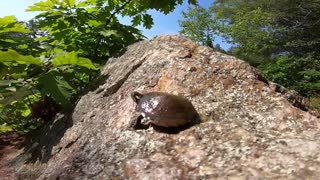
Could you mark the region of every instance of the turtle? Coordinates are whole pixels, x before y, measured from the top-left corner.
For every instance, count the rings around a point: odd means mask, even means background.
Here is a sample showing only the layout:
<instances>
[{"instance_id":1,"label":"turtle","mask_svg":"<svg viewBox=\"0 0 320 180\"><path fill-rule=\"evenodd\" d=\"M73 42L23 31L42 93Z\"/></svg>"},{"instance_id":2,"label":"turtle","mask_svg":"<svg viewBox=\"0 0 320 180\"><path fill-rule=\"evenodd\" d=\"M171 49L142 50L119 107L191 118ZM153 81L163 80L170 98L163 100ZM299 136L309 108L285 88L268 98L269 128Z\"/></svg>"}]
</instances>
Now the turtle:
<instances>
[{"instance_id":1,"label":"turtle","mask_svg":"<svg viewBox=\"0 0 320 180\"><path fill-rule=\"evenodd\" d=\"M173 95L168 93L160 92L151 92L143 94L135 91L131 93L131 97L137 105L137 109L146 120L151 124L157 126L166 128L177 127L185 126L191 124L197 116L198 114L191 102L187 99L181 96Z\"/></svg>"}]
</instances>

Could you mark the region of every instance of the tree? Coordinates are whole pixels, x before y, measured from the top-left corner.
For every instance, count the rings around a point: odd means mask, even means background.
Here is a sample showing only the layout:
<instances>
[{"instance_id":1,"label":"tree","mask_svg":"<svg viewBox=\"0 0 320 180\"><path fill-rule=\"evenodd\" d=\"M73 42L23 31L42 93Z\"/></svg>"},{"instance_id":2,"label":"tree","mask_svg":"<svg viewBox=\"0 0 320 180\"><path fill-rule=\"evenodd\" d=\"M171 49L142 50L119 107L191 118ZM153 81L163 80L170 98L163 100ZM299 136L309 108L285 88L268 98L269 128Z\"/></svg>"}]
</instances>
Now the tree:
<instances>
[{"instance_id":1,"label":"tree","mask_svg":"<svg viewBox=\"0 0 320 180\"><path fill-rule=\"evenodd\" d=\"M42 37L41 41L46 43L54 49L62 49L68 51L75 51L85 57L90 58L94 61L105 59L111 54L145 37L135 27L141 24L147 28L151 28L153 24L152 18L147 12L148 9L155 9L167 13L171 12L177 3L182 4L182 0L171 1L133 0L84 0L80 1L70 0L61 0L55 1L51 0L47 0L36 3L28 8L27 11L38 11L42 12L35 19L40 29L45 31L50 35L47 37ZM124 25L120 23L116 15L127 16L132 17L132 25Z\"/></svg>"},{"instance_id":2,"label":"tree","mask_svg":"<svg viewBox=\"0 0 320 180\"><path fill-rule=\"evenodd\" d=\"M303 1L295 0L286 0L279 2L279 5L274 7L274 18L273 23L278 25L283 28L281 28L278 33L278 38L279 36L286 42L282 44L285 51L297 57L302 57L311 56L313 57L320 56L320 51L319 47L320 43L320 24L319 20L320 14L320 0L301 0Z\"/></svg>"},{"instance_id":3,"label":"tree","mask_svg":"<svg viewBox=\"0 0 320 180\"><path fill-rule=\"evenodd\" d=\"M179 21L179 24L182 29L181 29L180 33L185 36L202 45L208 46L212 48L214 47L213 44L214 38L217 34L216 27L216 21L215 23L213 14L208 10L197 5L189 7L187 11L183 12L182 11L183 20Z\"/></svg>"},{"instance_id":4,"label":"tree","mask_svg":"<svg viewBox=\"0 0 320 180\"><path fill-rule=\"evenodd\" d=\"M316 47L320 42L320 26L318 20L319 15L320 3L318 0L311 0L313 1L304 0L300 1L296 0L291 0L277 1L273 0L267 1L259 0L255 1L237 0L216 0L211 8L216 15L223 34L231 41L237 44L240 49L247 52L259 54L269 57L284 53L296 56L303 56L311 54L309 52L318 54L320 50Z\"/></svg>"},{"instance_id":5,"label":"tree","mask_svg":"<svg viewBox=\"0 0 320 180\"><path fill-rule=\"evenodd\" d=\"M215 0L209 9L205 9L197 6L188 9L188 11L183 13L183 20L179 23L182 28L181 33L197 42L201 44L205 44L215 35L221 36L234 46L227 53L247 61L252 65L260 68L266 77L289 88L294 89L307 96L315 96L320 94L320 23L319 19L320 15L320 0L285 0L281 1L271 0Z\"/></svg>"},{"instance_id":6,"label":"tree","mask_svg":"<svg viewBox=\"0 0 320 180\"><path fill-rule=\"evenodd\" d=\"M210 8L214 14L215 13L221 35L231 43L235 45L232 49L232 53L238 57L246 60L255 66L262 64L269 59L273 53L277 52L279 48L279 43L277 38L274 38L274 33L280 27L272 24L273 14L268 9L274 2L273 0L269 1L258 0L256 1L234 0L216 0Z\"/></svg>"},{"instance_id":7,"label":"tree","mask_svg":"<svg viewBox=\"0 0 320 180\"><path fill-rule=\"evenodd\" d=\"M211 8L216 15L216 22L218 22L220 33L235 45L231 52L233 54L248 61L252 64L259 67L269 79L296 90L306 95L314 95L320 93L320 58L319 54L320 34L320 25L319 21L320 11L320 2L317 0L304 0L300 1L296 0L290 0L278 1L272 0L268 1L260 0L251 1L245 0L216 0Z\"/></svg>"}]
</instances>

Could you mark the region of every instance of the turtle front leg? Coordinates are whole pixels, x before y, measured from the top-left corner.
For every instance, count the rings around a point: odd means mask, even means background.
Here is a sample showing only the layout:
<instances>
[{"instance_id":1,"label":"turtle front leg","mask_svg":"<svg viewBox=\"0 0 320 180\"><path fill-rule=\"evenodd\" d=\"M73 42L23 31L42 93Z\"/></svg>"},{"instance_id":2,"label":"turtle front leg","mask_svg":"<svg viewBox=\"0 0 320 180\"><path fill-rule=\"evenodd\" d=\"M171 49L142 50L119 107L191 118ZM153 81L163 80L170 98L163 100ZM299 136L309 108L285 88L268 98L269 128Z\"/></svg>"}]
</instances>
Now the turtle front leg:
<instances>
[{"instance_id":1,"label":"turtle front leg","mask_svg":"<svg viewBox=\"0 0 320 180\"><path fill-rule=\"evenodd\" d=\"M127 127L127 129L132 129L134 130L136 125L141 123L141 118L143 118L141 114L137 112L133 112L133 113L129 120Z\"/></svg>"},{"instance_id":2,"label":"turtle front leg","mask_svg":"<svg viewBox=\"0 0 320 180\"><path fill-rule=\"evenodd\" d=\"M151 125L151 121L143 116L144 115L140 115L137 119L136 123L134 127L135 130L144 129L148 129Z\"/></svg>"},{"instance_id":3,"label":"turtle front leg","mask_svg":"<svg viewBox=\"0 0 320 180\"><path fill-rule=\"evenodd\" d=\"M129 124L129 128L128 129L138 130L143 129L147 129L149 128L151 124L150 123L151 121L146 119L146 118L143 117L140 113L136 112L137 113L134 113L130 120Z\"/></svg>"}]
</instances>

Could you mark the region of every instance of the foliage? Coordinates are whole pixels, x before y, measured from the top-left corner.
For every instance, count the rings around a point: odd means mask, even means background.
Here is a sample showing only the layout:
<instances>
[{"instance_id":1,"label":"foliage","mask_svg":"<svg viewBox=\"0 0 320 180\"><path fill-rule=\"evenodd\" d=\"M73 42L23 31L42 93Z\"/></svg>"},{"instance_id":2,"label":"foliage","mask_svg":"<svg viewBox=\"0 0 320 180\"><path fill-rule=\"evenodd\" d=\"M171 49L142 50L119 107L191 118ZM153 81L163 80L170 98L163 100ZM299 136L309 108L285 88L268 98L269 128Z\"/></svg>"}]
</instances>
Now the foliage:
<instances>
[{"instance_id":1,"label":"foliage","mask_svg":"<svg viewBox=\"0 0 320 180\"><path fill-rule=\"evenodd\" d=\"M167 1L150 0L43 0L29 7L26 11L41 12L36 17L28 22L18 22L13 15L0 18L0 126L0 133L11 129L20 132L25 132L39 127L43 122L50 121L57 112L70 112L78 97L98 75L100 65L107 61L109 56L144 37L135 26L142 25L147 28L151 28L153 24L152 18L146 11L150 9L154 9L166 14L172 11L177 4L182 4L183 0ZM121 16L128 16L132 18L132 25L122 25L117 18ZM195 0L189 0L189 3L195 4Z\"/></svg>"},{"instance_id":2,"label":"foliage","mask_svg":"<svg viewBox=\"0 0 320 180\"><path fill-rule=\"evenodd\" d=\"M279 41L280 39L275 37L279 31L283 29L280 25L273 23L274 15L272 10L272 6L277 6L278 3L273 0L267 1L260 0L254 1L232 0L216 0L210 9L216 14L216 20L218 24L220 32L229 42L235 44L230 53L238 57L246 60L253 65L257 66L266 62L275 55L280 53L281 44Z\"/></svg>"},{"instance_id":3,"label":"foliage","mask_svg":"<svg viewBox=\"0 0 320 180\"><path fill-rule=\"evenodd\" d=\"M7 130L9 129L14 130L21 133L26 132L32 129L34 129L39 125L41 120L39 119L34 119L30 118L31 114L31 110L28 104L33 103L39 100L40 96L39 94L33 94L35 95L30 95L23 99L18 101L14 101L9 104L1 109L0 117L0 121L2 125L3 130ZM0 133L2 132L1 130Z\"/></svg>"},{"instance_id":4,"label":"foliage","mask_svg":"<svg viewBox=\"0 0 320 180\"><path fill-rule=\"evenodd\" d=\"M319 113L320 111L320 96L314 96L310 98L310 103L311 107L313 107L318 110Z\"/></svg>"},{"instance_id":5,"label":"foliage","mask_svg":"<svg viewBox=\"0 0 320 180\"><path fill-rule=\"evenodd\" d=\"M260 67L265 76L271 80L279 83L289 88L294 89L298 91L303 94L308 96L316 94L320 94L320 63L319 58L314 58L310 56L303 58L297 58L285 56L280 56L282 57L277 58L275 62L263 65Z\"/></svg>"},{"instance_id":6,"label":"foliage","mask_svg":"<svg viewBox=\"0 0 320 180\"><path fill-rule=\"evenodd\" d=\"M190 6L186 12L182 12L183 20L179 21L179 24L182 29L180 33L185 36L202 45L213 47L213 42L217 32L216 22L213 20L214 18L212 13L208 10L199 6Z\"/></svg>"},{"instance_id":7,"label":"foliage","mask_svg":"<svg viewBox=\"0 0 320 180\"><path fill-rule=\"evenodd\" d=\"M13 16L6 16L2 18L0 18L0 48L6 48L10 47L13 48L13 47L17 48L17 46L28 46L25 44L21 44L17 43L18 39L21 43L21 37L24 37L20 35L22 35L30 32L24 25L24 24L16 22L15 17Z\"/></svg>"},{"instance_id":8,"label":"foliage","mask_svg":"<svg viewBox=\"0 0 320 180\"><path fill-rule=\"evenodd\" d=\"M305 95L314 95L320 93L320 51L319 47L320 41L320 25L318 17L320 16L320 3L315 1L299 1L295 0L273 1L275 0L267 1L260 0L254 1L232 0L217 0L211 8L217 15L217 21L220 22L221 32L231 41L237 45L231 53L239 57L247 60L252 64L261 68L266 77L285 86L296 90Z\"/></svg>"},{"instance_id":9,"label":"foliage","mask_svg":"<svg viewBox=\"0 0 320 180\"><path fill-rule=\"evenodd\" d=\"M38 46L38 43L33 40L34 34L33 30L26 27L31 25L28 23L18 22L16 21L14 16L6 16L2 18L0 18L0 49L4 50L10 48L14 49L20 53L27 55L35 55L36 52L40 50Z\"/></svg>"},{"instance_id":10,"label":"foliage","mask_svg":"<svg viewBox=\"0 0 320 180\"><path fill-rule=\"evenodd\" d=\"M41 42L46 42L46 45L51 47L65 50L69 52L74 51L78 53L83 57L91 58L95 62L108 57L112 52L116 52L134 42L144 37L139 30L133 27L141 24L147 28L151 28L153 21L151 17L147 12L148 9L155 9L167 13L173 10L177 2L181 4L183 0L174 1L130 0L85 0L81 1L69 0L47 0L36 3L28 8L27 11L42 11L34 20L40 30L47 31L49 36L40 38ZM132 22L133 26L125 25L120 23L115 14L132 17Z\"/></svg>"},{"instance_id":11,"label":"foliage","mask_svg":"<svg viewBox=\"0 0 320 180\"><path fill-rule=\"evenodd\" d=\"M209 28L214 35L218 35L229 41L233 46L227 53L247 61L252 65L259 68L268 79L295 90L312 99L318 99L320 92L320 25L319 21L320 13L320 4L318 0L285 0L281 1L271 0L266 1L262 0L249 1L245 0L215 0L209 9L197 7L190 8L182 14L184 20L179 23L182 29L181 33L189 37L198 42L205 44L205 37Z\"/></svg>"},{"instance_id":12,"label":"foliage","mask_svg":"<svg viewBox=\"0 0 320 180\"><path fill-rule=\"evenodd\" d=\"M319 65L320 57L320 51L319 47L320 41L320 25L319 21L320 11L320 4L318 1L296 0L289 0L279 1L271 0L267 1L263 0L248 1L242 0L215 0L208 10L196 8L191 8L182 15L189 18L179 25L184 29L181 32L192 38L192 32L198 42L206 32L205 25L212 23L215 25L215 33L228 40L233 46L228 53L236 56L247 61L251 64L261 69L266 77L289 88L294 89L305 95L310 96L316 95L320 93L320 69ZM200 16L203 10L207 15ZM215 17L213 18L204 18L206 17Z\"/></svg>"},{"instance_id":13,"label":"foliage","mask_svg":"<svg viewBox=\"0 0 320 180\"><path fill-rule=\"evenodd\" d=\"M308 56L312 54L319 56L319 50L318 46L320 42L320 35L319 31L320 26L318 22L320 4L318 1L310 1L304 0L300 1L296 0L289 0L277 1L273 0L267 1L260 0L254 1L232 0L217 0L211 8L216 15L218 21L222 27L222 33L229 38L232 42L237 44L240 50L252 54L259 54L263 56L269 57L285 53L297 57Z\"/></svg>"},{"instance_id":14,"label":"foliage","mask_svg":"<svg viewBox=\"0 0 320 180\"><path fill-rule=\"evenodd\" d=\"M319 47L320 43L320 25L319 21L320 13L320 2L317 0L299 0L285 0L280 2L279 2L278 6L274 6L274 19L273 23L283 27L276 35L276 37L280 37L283 42L281 44L284 51L297 57L307 57L305 56L320 57L320 51Z\"/></svg>"}]
</instances>

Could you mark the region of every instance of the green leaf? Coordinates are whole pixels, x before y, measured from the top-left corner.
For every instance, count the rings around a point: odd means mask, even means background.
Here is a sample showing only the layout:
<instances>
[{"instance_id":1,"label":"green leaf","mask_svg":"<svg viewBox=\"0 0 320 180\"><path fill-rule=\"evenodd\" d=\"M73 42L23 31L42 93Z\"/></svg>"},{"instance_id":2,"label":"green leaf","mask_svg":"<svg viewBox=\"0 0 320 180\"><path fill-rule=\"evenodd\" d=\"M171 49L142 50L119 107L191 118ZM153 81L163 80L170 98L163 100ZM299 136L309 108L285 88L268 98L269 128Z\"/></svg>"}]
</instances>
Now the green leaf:
<instances>
[{"instance_id":1,"label":"green leaf","mask_svg":"<svg viewBox=\"0 0 320 180\"><path fill-rule=\"evenodd\" d=\"M94 20L89 20L88 23L88 25L93 27L97 27L103 24L102 22Z\"/></svg>"},{"instance_id":2,"label":"green leaf","mask_svg":"<svg viewBox=\"0 0 320 180\"><path fill-rule=\"evenodd\" d=\"M57 56L52 62L52 64L57 67L57 66L70 65L75 65L85 67L89 69L96 70L98 69L93 64L90 59L86 58L78 57L77 53L75 52L70 52Z\"/></svg>"},{"instance_id":3,"label":"green leaf","mask_svg":"<svg viewBox=\"0 0 320 180\"><path fill-rule=\"evenodd\" d=\"M13 16L6 16L2 18L0 18L0 26L3 26L11 23L15 23L16 22L15 17L16 16L11 15Z\"/></svg>"},{"instance_id":4,"label":"green leaf","mask_svg":"<svg viewBox=\"0 0 320 180\"><path fill-rule=\"evenodd\" d=\"M49 40L50 38L46 36L41 36L43 37L38 37L37 36L36 41L43 42Z\"/></svg>"},{"instance_id":5,"label":"green leaf","mask_svg":"<svg viewBox=\"0 0 320 180\"><path fill-rule=\"evenodd\" d=\"M27 29L26 29L25 25L16 21L15 16L7 16L0 18L0 33L15 32L25 33L29 33L31 31Z\"/></svg>"},{"instance_id":6,"label":"green leaf","mask_svg":"<svg viewBox=\"0 0 320 180\"><path fill-rule=\"evenodd\" d=\"M27 56L22 55L15 51L11 49L8 49L10 50L3 52L5 51L0 51L0 63L8 64L15 62L13 63L24 64L30 65L29 64L41 65L42 63L39 58L36 58L32 56L31 55Z\"/></svg>"},{"instance_id":7,"label":"green leaf","mask_svg":"<svg viewBox=\"0 0 320 180\"><path fill-rule=\"evenodd\" d=\"M42 74L39 78L39 84L41 88L41 92L43 96L47 95L51 95L51 96L55 101L59 103L65 108L67 108L71 106L71 101L70 103L71 98L75 91L70 84L66 81L64 79L58 71L53 70L45 74Z\"/></svg>"},{"instance_id":8,"label":"green leaf","mask_svg":"<svg viewBox=\"0 0 320 180\"><path fill-rule=\"evenodd\" d=\"M18 46L20 50L21 49L25 49L29 48L27 44L22 44Z\"/></svg>"},{"instance_id":9,"label":"green leaf","mask_svg":"<svg viewBox=\"0 0 320 180\"><path fill-rule=\"evenodd\" d=\"M87 6L87 2L83 1L79 2L76 6L77 8L86 7Z\"/></svg>"},{"instance_id":10,"label":"green leaf","mask_svg":"<svg viewBox=\"0 0 320 180\"><path fill-rule=\"evenodd\" d=\"M5 89L12 92L16 92L17 91L16 87L9 87L5 88Z\"/></svg>"},{"instance_id":11,"label":"green leaf","mask_svg":"<svg viewBox=\"0 0 320 180\"><path fill-rule=\"evenodd\" d=\"M15 43L17 41L10 39L1 39L0 41L8 43Z\"/></svg>"},{"instance_id":12,"label":"green leaf","mask_svg":"<svg viewBox=\"0 0 320 180\"><path fill-rule=\"evenodd\" d=\"M68 5L70 7L74 7L75 5L76 0L65 0L65 1Z\"/></svg>"},{"instance_id":13,"label":"green leaf","mask_svg":"<svg viewBox=\"0 0 320 180\"><path fill-rule=\"evenodd\" d=\"M152 17L148 14L146 14L143 16L143 20L144 24L143 24L146 29L151 29L152 25L153 25L153 21Z\"/></svg>"},{"instance_id":14,"label":"green leaf","mask_svg":"<svg viewBox=\"0 0 320 180\"><path fill-rule=\"evenodd\" d=\"M22 112L21 114L23 117L27 117L31 114L31 110L30 109L26 107L27 108L23 111Z\"/></svg>"},{"instance_id":15,"label":"green leaf","mask_svg":"<svg viewBox=\"0 0 320 180\"><path fill-rule=\"evenodd\" d=\"M0 104L7 105L15 101L18 101L22 99L31 93L29 89L25 86L17 89L16 87L10 87L6 88L7 90L7 92L1 92L1 94L4 98L5 99L0 99Z\"/></svg>"},{"instance_id":16,"label":"green leaf","mask_svg":"<svg viewBox=\"0 0 320 180\"><path fill-rule=\"evenodd\" d=\"M142 18L141 15L137 15L133 17L132 21L131 21L133 26L138 26L141 22Z\"/></svg>"},{"instance_id":17,"label":"green leaf","mask_svg":"<svg viewBox=\"0 0 320 180\"><path fill-rule=\"evenodd\" d=\"M12 126L2 125L0 125L0 134L8 132L13 130Z\"/></svg>"},{"instance_id":18,"label":"green leaf","mask_svg":"<svg viewBox=\"0 0 320 180\"><path fill-rule=\"evenodd\" d=\"M41 1L36 3L31 6L28 7L26 11L26 12L41 11L48 11L52 10L52 9L54 6L54 2L50 1L52 0L48 0L46 1Z\"/></svg>"},{"instance_id":19,"label":"green leaf","mask_svg":"<svg viewBox=\"0 0 320 180\"><path fill-rule=\"evenodd\" d=\"M110 37L112 35L118 36L117 31L115 30L103 30L105 31L100 31L100 34L104 36L105 37Z\"/></svg>"}]
</instances>

